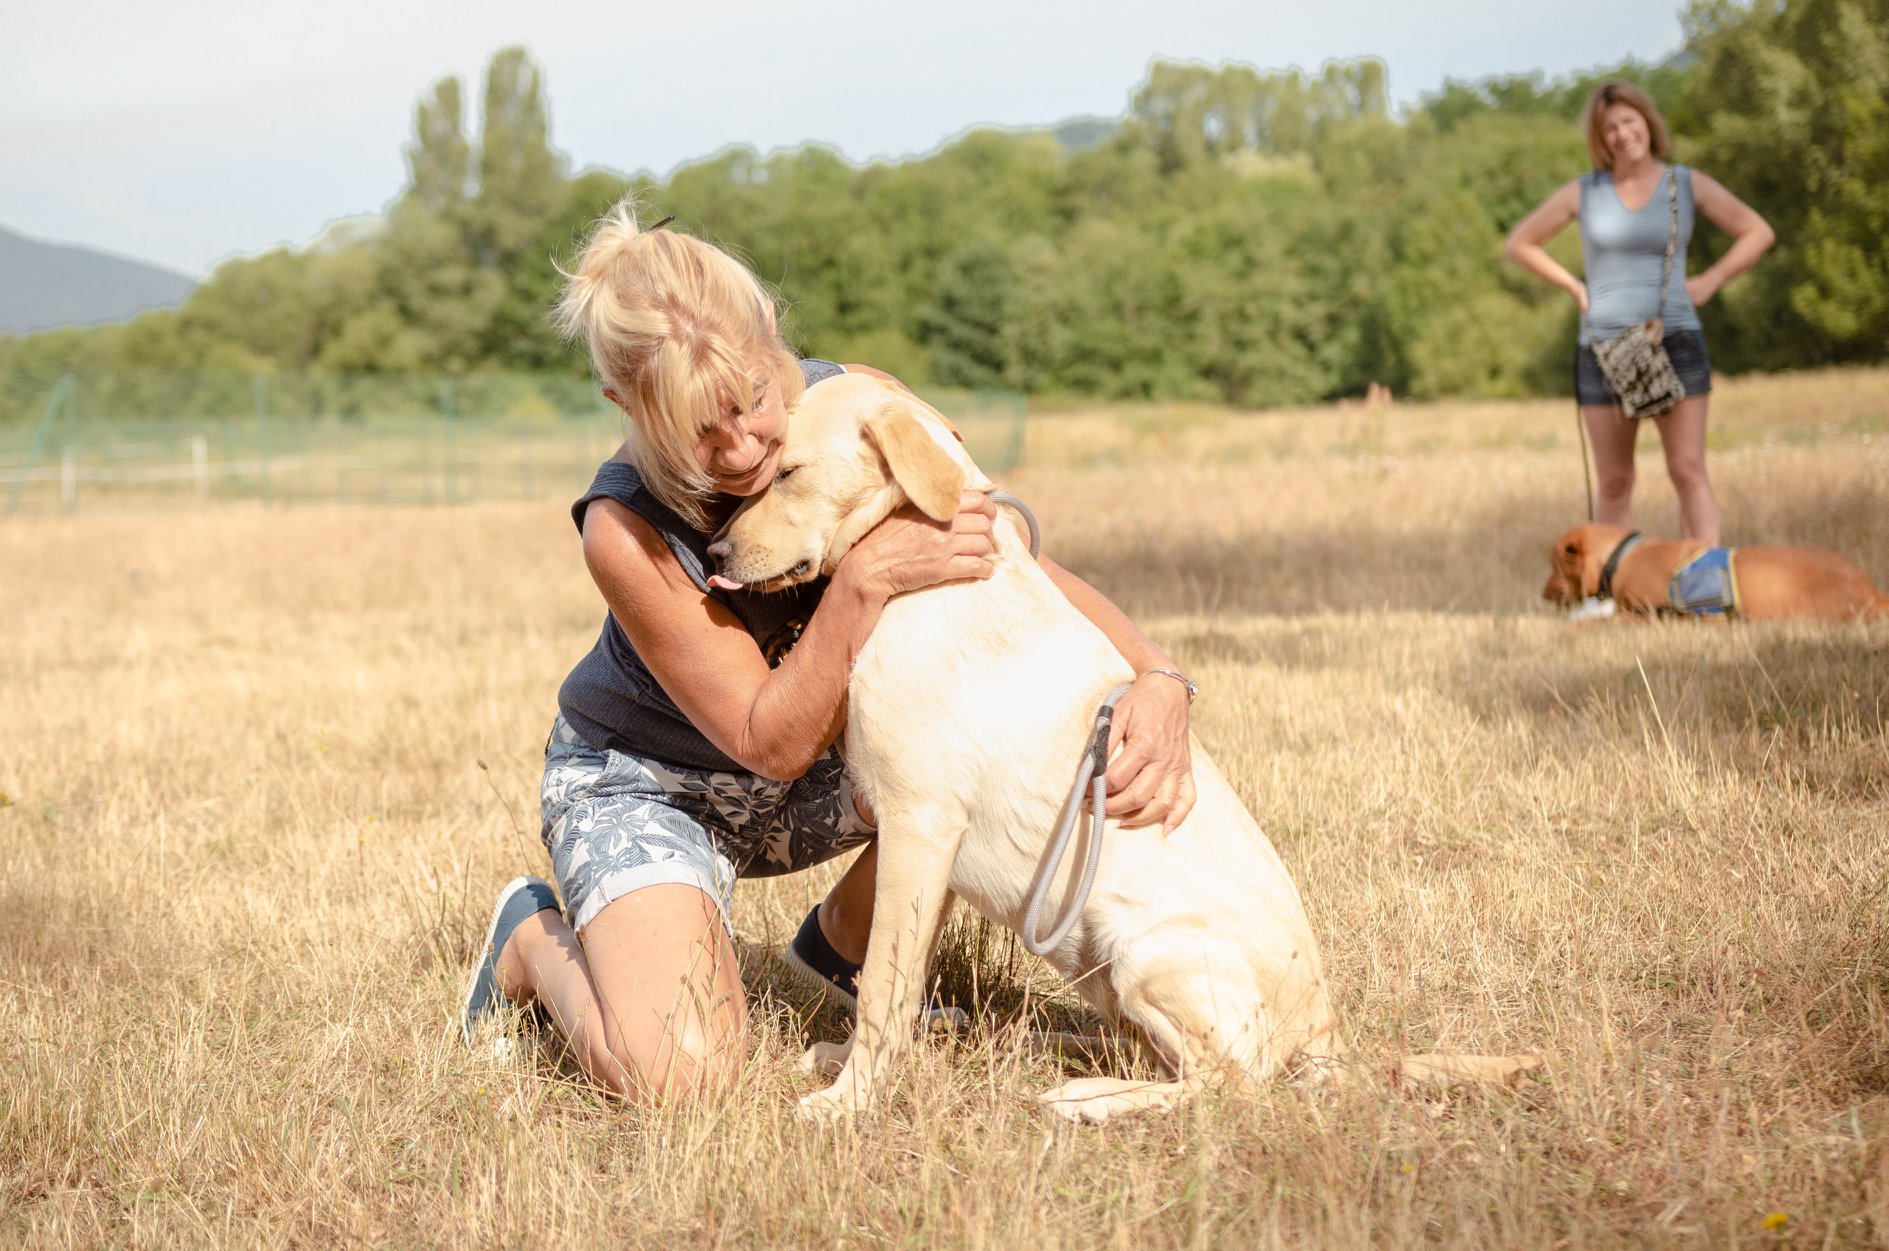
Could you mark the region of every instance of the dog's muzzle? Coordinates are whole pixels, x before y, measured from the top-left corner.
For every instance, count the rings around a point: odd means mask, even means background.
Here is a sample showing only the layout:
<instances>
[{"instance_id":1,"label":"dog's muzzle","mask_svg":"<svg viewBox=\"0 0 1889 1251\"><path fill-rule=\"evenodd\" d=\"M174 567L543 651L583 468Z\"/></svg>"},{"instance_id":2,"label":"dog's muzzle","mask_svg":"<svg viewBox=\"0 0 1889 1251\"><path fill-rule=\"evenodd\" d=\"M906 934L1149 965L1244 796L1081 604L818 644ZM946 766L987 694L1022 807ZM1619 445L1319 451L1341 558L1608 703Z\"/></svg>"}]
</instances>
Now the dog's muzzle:
<instances>
[{"instance_id":1,"label":"dog's muzzle","mask_svg":"<svg viewBox=\"0 0 1889 1251\"><path fill-rule=\"evenodd\" d=\"M808 579L815 570L811 559L802 559L785 572L754 581L738 581L719 571L734 553L732 542L724 537L710 544L706 551L719 569L708 578L710 586L726 590L738 590L753 587L768 589L780 589Z\"/></svg>"}]
</instances>

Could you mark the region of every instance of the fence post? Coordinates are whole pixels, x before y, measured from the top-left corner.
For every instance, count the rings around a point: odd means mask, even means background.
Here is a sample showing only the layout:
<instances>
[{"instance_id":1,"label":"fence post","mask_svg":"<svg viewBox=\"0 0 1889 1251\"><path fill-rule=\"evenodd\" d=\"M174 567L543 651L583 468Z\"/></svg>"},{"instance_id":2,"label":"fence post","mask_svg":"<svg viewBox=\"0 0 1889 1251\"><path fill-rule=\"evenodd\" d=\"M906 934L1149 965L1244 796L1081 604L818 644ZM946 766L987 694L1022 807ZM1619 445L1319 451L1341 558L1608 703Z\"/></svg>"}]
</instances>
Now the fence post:
<instances>
[{"instance_id":1,"label":"fence post","mask_svg":"<svg viewBox=\"0 0 1889 1251\"><path fill-rule=\"evenodd\" d=\"M258 483L260 498L265 505L272 501L272 485L268 431L268 386L266 376L258 372L252 374L252 389L257 425Z\"/></svg>"},{"instance_id":2,"label":"fence post","mask_svg":"<svg viewBox=\"0 0 1889 1251\"><path fill-rule=\"evenodd\" d=\"M1019 469L1023 463L1026 439L1029 401L1027 395L1017 397L1015 408L1015 418L1013 422L1010 441L1004 457L1004 467L1002 472L1009 473Z\"/></svg>"},{"instance_id":3,"label":"fence post","mask_svg":"<svg viewBox=\"0 0 1889 1251\"><path fill-rule=\"evenodd\" d=\"M454 396L451 376L443 376L441 380L440 405L442 424L442 438L444 493L445 502L452 503L455 497L454 408Z\"/></svg>"},{"instance_id":4,"label":"fence post","mask_svg":"<svg viewBox=\"0 0 1889 1251\"><path fill-rule=\"evenodd\" d=\"M527 426L525 454L525 488L524 497L528 500L535 500L536 458L538 432L536 426Z\"/></svg>"},{"instance_id":5,"label":"fence post","mask_svg":"<svg viewBox=\"0 0 1889 1251\"><path fill-rule=\"evenodd\" d=\"M196 493L200 502L207 496L208 483L207 464L207 439L202 434L191 437L190 446L193 479Z\"/></svg>"},{"instance_id":6,"label":"fence post","mask_svg":"<svg viewBox=\"0 0 1889 1251\"><path fill-rule=\"evenodd\" d=\"M37 464L44 449L53 424L62 410L69 414L69 424L76 422L76 402L73 395L76 388L76 377L71 373L66 373L59 378L42 413L21 472L15 479L5 512L9 516L16 510L27 481L29 471Z\"/></svg>"}]
</instances>

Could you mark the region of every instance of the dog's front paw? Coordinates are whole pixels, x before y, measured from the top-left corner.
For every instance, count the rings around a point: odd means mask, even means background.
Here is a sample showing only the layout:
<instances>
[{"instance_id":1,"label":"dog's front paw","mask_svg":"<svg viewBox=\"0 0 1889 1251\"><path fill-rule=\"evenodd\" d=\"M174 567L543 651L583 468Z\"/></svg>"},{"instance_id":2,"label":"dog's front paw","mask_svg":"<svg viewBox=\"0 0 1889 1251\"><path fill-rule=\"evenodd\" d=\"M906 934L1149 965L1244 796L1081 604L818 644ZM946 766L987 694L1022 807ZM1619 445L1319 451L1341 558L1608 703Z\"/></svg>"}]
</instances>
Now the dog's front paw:
<instances>
[{"instance_id":1,"label":"dog's front paw","mask_svg":"<svg viewBox=\"0 0 1889 1251\"><path fill-rule=\"evenodd\" d=\"M850 1058L853 1043L849 1040L839 1043L824 1041L816 1042L800 1057L795 1066L798 1071L819 1074L830 1078L838 1076Z\"/></svg>"},{"instance_id":2,"label":"dog's front paw","mask_svg":"<svg viewBox=\"0 0 1889 1251\"><path fill-rule=\"evenodd\" d=\"M1103 1077L1079 1079L1037 1096L1038 1103L1056 1115L1073 1123L1100 1125L1118 1115L1147 1110L1165 1110L1174 1106L1184 1094L1184 1087L1178 1082L1150 1083Z\"/></svg>"},{"instance_id":3,"label":"dog's front paw","mask_svg":"<svg viewBox=\"0 0 1889 1251\"><path fill-rule=\"evenodd\" d=\"M836 1082L833 1086L805 1095L798 1101L797 1116L803 1121L817 1124L832 1125L848 1122L858 1108L851 1089L845 1082Z\"/></svg>"}]
</instances>

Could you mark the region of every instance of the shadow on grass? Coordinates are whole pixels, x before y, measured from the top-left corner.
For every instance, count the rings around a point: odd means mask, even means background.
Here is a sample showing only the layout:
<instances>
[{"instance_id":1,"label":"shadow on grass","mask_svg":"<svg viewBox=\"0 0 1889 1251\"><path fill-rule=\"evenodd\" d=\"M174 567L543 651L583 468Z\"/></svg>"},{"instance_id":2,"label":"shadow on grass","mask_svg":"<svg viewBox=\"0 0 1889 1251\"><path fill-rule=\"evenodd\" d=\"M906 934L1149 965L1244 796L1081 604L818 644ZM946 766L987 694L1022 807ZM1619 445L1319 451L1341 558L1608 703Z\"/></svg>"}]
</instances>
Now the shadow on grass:
<instances>
[{"instance_id":1,"label":"shadow on grass","mask_svg":"<svg viewBox=\"0 0 1889 1251\"><path fill-rule=\"evenodd\" d=\"M1399 529L1383 524L1299 529L1258 529L1232 536L1206 535L1186 543L1164 534L1124 545L1118 534L1087 538L1078 530L1053 554L1058 561L1103 591L1133 618L1241 613L1289 616L1352 611L1407 610L1485 614L1530 611L1546 576L1547 546L1573 521L1518 502L1461 518L1449 526Z\"/></svg>"},{"instance_id":2,"label":"shadow on grass","mask_svg":"<svg viewBox=\"0 0 1889 1251\"><path fill-rule=\"evenodd\" d=\"M1628 625L1571 629L1566 652L1547 671L1538 659L1509 665L1460 663L1446 689L1478 716L1507 717L1518 713L1532 721L1585 723L1596 734L1656 746L1665 741L1687 758L1715 761L1751 776L1765 776L1837 800L1869 802L1889 799L1889 752L1883 747L1889 723L1889 636L1860 626L1804 627L1673 622L1644 627L1625 640L1595 633L1637 629ZM1702 655L1685 631L1719 630L1720 645Z\"/></svg>"},{"instance_id":3,"label":"shadow on grass","mask_svg":"<svg viewBox=\"0 0 1889 1251\"><path fill-rule=\"evenodd\" d=\"M1017 938L964 906L959 906L948 921L929 970L930 1001L961 1009L978 1029L995 1032L1012 1028L1093 1033L1101 1024L1041 962L1027 955ZM773 947L737 941L743 976L751 998L765 998L786 1011L809 1040L843 1040L851 1030L852 1010L809 984L803 976L779 960Z\"/></svg>"}]
</instances>

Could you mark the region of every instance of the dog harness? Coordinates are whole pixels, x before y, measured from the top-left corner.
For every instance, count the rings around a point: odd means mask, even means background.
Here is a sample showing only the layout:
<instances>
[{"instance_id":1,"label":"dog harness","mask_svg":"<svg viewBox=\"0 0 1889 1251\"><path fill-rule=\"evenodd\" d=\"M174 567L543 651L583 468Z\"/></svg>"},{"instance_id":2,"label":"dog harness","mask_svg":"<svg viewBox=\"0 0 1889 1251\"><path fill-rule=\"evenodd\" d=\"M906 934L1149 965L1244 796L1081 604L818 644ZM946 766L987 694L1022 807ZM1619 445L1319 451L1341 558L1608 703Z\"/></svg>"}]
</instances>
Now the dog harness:
<instances>
[{"instance_id":1,"label":"dog harness","mask_svg":"<svg viewBox=\"0 0 1889 1251\"><path fill-rule=\"evenodd\" d=\"M1724 547L1704 548L1673 573L1668 586L1668 610L1675 614L1697 616L1737 616L1740 609L1734 560L1736 549Z\"/></svg>"}]
</instances>

